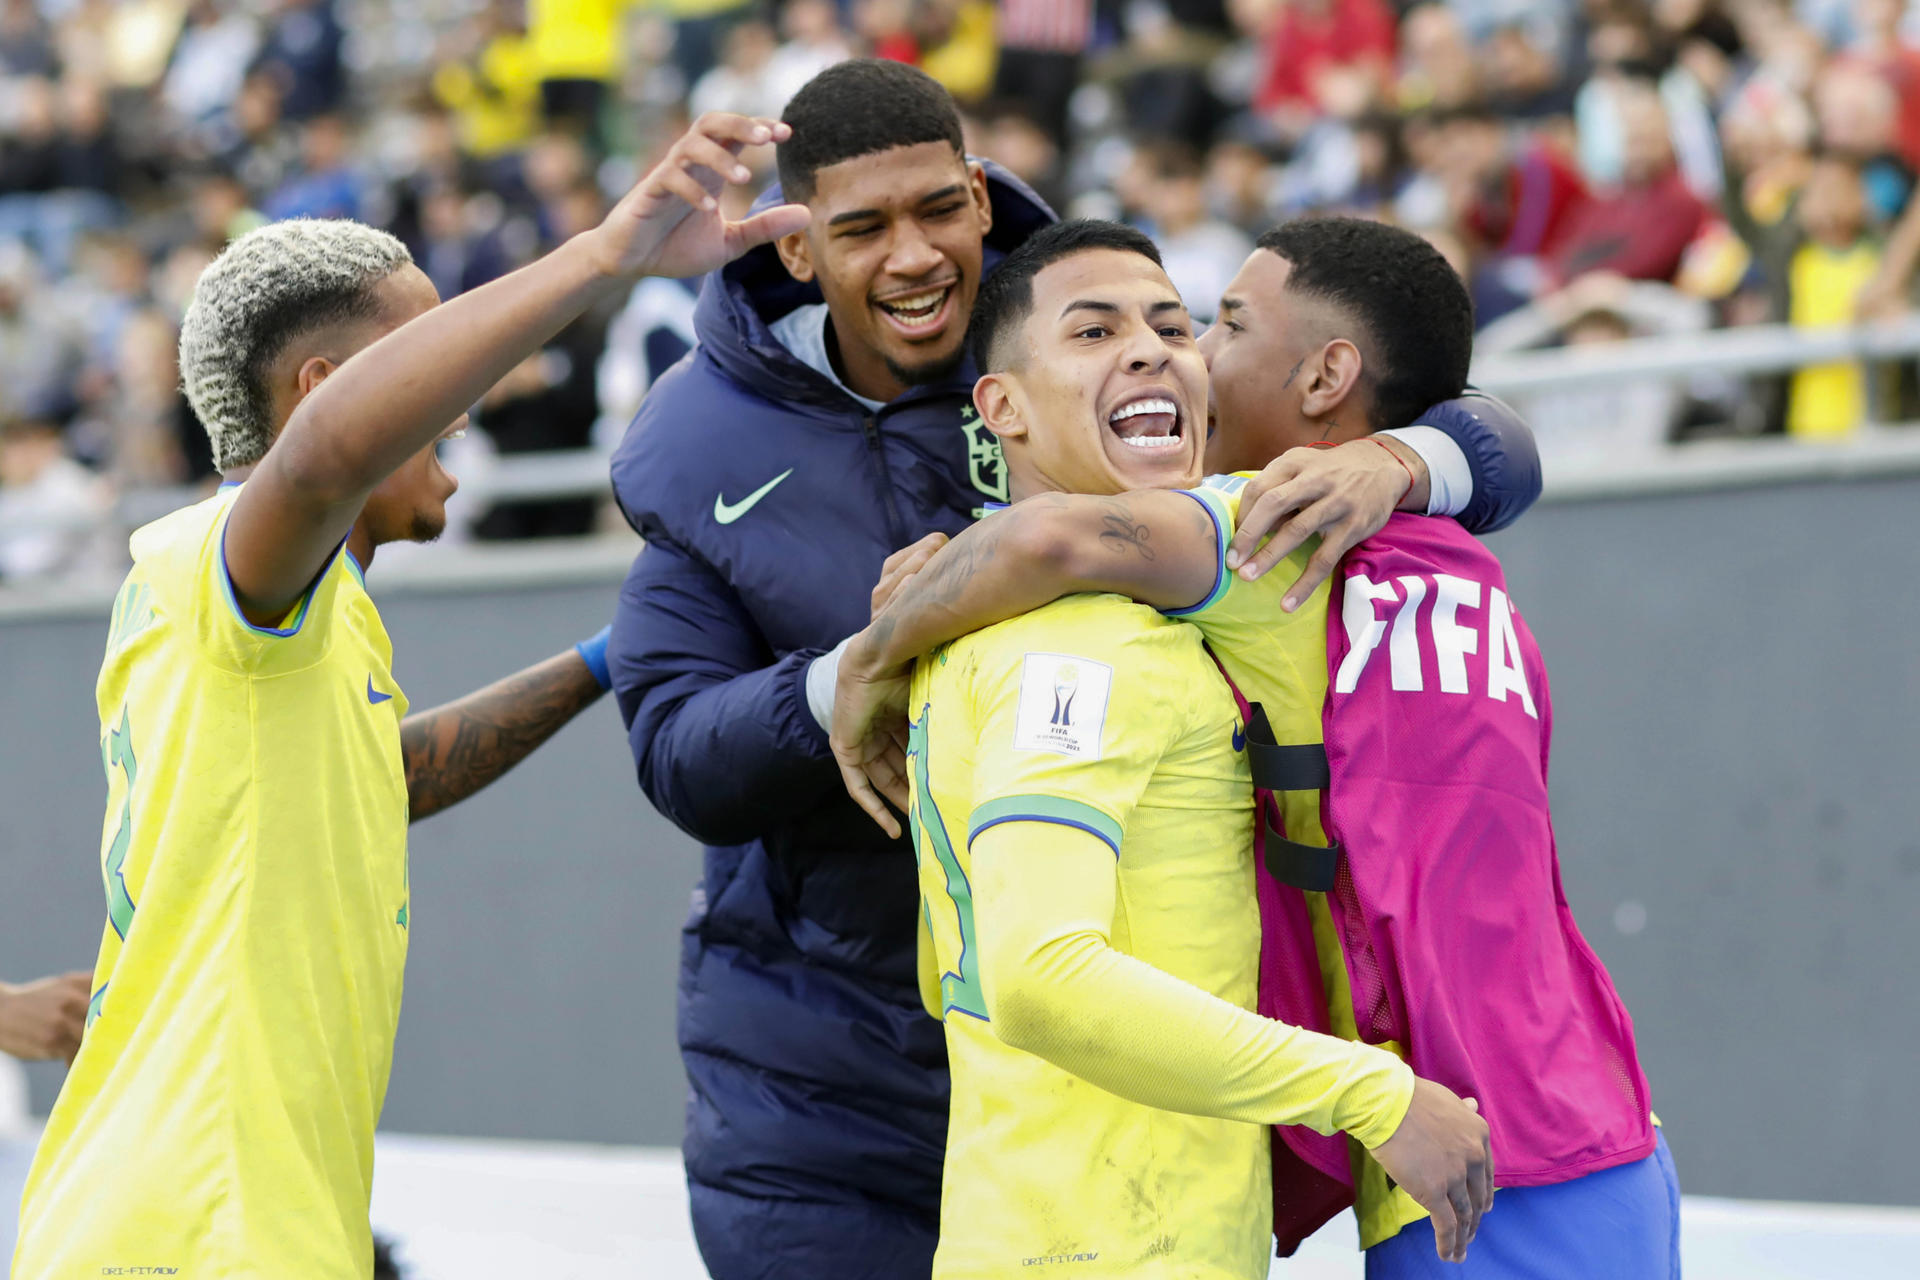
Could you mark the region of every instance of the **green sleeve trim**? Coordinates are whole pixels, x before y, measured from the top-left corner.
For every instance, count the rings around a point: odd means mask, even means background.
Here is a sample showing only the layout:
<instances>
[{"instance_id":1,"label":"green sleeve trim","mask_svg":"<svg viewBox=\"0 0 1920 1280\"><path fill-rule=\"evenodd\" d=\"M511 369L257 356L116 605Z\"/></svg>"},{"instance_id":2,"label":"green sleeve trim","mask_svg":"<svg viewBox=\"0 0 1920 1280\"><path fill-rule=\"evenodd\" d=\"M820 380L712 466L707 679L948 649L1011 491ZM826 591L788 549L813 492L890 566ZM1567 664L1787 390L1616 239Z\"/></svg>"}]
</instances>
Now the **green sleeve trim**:
<instances>
[{"instance_id":1,"label":"green sleeve trim","mask_svg":"<svg viewBox=\"0 0 1920 1280\"><path fill-rule=\"evenodd\" d=\"M1101 811L1083 802L1048 795L1028 794L1005 797L984 803L974 810L969 821L968 847L987 829L1006 822L1031 821L1070 826L1089 832L1104 841L1118 858L1124 833L1120 823Z\"/></svg>"},{"instance_id":2,"label":"green sleeve trim","mask_svg":"<svg viewBox=\"0 0 1920 1280\"><path fill-rule=\"evenodd\" d=\"M1233 528L1233 518L1225 496L1214 489L1202 488L1195 490L1176 490L1201 505L1212 521L1215 532L1216 575L1211 590L1201 601L1184 608L1161 610L1168 617L1190 617L1204 612L1219 602L1232 582L1232 576L1226 569L1226 555Z\"/></svg>"}]
</instances>

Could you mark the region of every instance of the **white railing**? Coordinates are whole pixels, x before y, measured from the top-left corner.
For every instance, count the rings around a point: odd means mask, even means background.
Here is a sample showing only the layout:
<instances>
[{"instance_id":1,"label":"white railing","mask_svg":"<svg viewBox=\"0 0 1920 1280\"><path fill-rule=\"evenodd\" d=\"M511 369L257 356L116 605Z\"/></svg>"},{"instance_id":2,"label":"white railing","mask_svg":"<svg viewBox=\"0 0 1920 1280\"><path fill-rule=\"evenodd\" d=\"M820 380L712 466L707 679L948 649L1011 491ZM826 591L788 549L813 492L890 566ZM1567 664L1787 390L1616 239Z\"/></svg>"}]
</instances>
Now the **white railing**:
<instances>
[{"instance_id":1,"label":"white railing","mask_svg":"<svg viewBox=\"0 0 1920 1280\"><path fill-rule=\"evenodd\" d=\"M1738 376L1784 372L1814 364L1851 360L1884 361L1920 356L1920 315L1882 324L1814 331L1769 325L1705 332L1680 339L1646 338L1608 344L1500 355L1475 362L1474 384L1497 394L1523 396L1538 406L1541 395L1632 380L1682 379L1705 373ZM1546 501L1849 477L1920 472L1920 425L1869 424L1842 441L1808 442L1779 437L1715 439L1661 447L1628 456L1567 465L1548 458ZM631 550L631 537L605 537L545 545L475 544L443 549L405 566L404 577L426 587L443 577L449 585L498 577L512 580L551 573L605 575ZM496 501L607 495L608 455L594 448L532 455L462 457L462 502L472 510ZM17 510L0 490L0 535L110 527L129 531L201 496L197 488L135 490L94 506L57 512ZM0 583L0 597L65 596L73 583Z\"/></svg>"}]
</instances>

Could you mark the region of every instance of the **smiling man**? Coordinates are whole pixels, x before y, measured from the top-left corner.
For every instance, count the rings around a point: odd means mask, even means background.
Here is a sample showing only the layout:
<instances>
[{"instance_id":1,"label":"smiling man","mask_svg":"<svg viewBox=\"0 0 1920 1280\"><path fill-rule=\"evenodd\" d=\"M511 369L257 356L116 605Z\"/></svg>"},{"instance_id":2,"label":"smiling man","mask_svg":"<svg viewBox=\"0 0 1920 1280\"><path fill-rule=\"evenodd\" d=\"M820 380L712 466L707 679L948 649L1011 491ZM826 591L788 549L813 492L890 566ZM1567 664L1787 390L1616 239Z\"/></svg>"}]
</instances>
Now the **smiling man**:
<instances>
[{"instance_id":1,"label":"smiling man","mask_svg":"<svg viewBox=\"0 0 1920 1280\"><path fill-rule=\"evenodd\" d=\"M1472 344L1472 307L1458 275L1421 237L1374 221L1304 218L1268 231L1229 287L1218 324L1199 342L1210 367L1217 426L1206 450L1210 467L1250 469L1180 492L1164 473L1124 496L1045 495L1014 505L944 547L900 588L842 663L834 742L849 764L864 759L896 805L908 800L893 738L924 700L902 690L914 655L1071 592L1120 592L1192 622L1262 715L1252 734L1256 784L1276 792L1260 879L1262 1013L1392 1050L1421 1074L1484 1103L1503 1208L1478 1228L1475 1207L1389 1144L1372 1150L1288 1128L1276 1143L1275 1232L1284 1253L1348 1203L1355 1204L1371 1280L1460 1275L1495 1280L1534 1276L1547 1258L1556 1277L1677 1275L1678 1188L1672 1160L1654 1129L1629 1017L1604 968L1581 936L1562 893L1546 785L1552 708L1544 665L1495 557L1452 521L1398 517L1344 557L1335 580L1288 606L1291 572L1249 578L1229 571L1229 539L1251 551L1244 514L1249 470L1308 441L1358 439L1415 417L1510 414L1487 396L1462 395ZM859 771L848 778L882 824L893 823ZM1108 408L1109 431L1118 441L1134 422ZM1286 557L1295 571L1313 549L1297 545Z\"/></svg>"},{"instance_id":2,"label":"smiling man","mask_svg":"<svg viewBox=\"0 0 1920 1280\"><path fill-rule=\"evenodd\" d=\"M784 115L794 133L777 148L781 188L761 198L803 201L813 215L807 229L747 255L704 282L695 318L698 347L655 384L612 462L614 493L645 542L622 592L608 656L641 787L661 812L707 847L682 946L679 1039L691 1086L684 1148L695 1229L706 1265L721 1280L764 1276L775 1249L790 1280L889 1280L928 1273L935 1244L947 1109L946 1057L939 1029L919 1010L914 981L914 874L904 846L875 830L841 788L826 736L839 645L868 622L870 593L889 555L933 532L955 535L1010 493L999 441L975 409L966 331L976 295L1007 254L1054 217L1018 179L964 154L958 112L945 90L913 67L856 59L825 70L794 97ZM1398 499L1425 511L1430 498L1383 449L1366 444L1313 454L1306 485L1328 510L1368 511L1350 541L1384 521ZM1453 462L1435 461L1431 500L1444 510L1525 506L1532 493L1500 485L1500 456L1532 453L1530 440L1464 432L1457 443L1433 432ZM1424 481L1425 466L1411 450L1403 458Z\"/></svg>"},{"instance_id":3,"label":"smiling man","mask_svg":"<svg viewBox=\"0 0 1920 1280\"><path fill-rule=\"evenodd\" d=\"M1367 1148L1442 1150L1464 1188L1484 1150L1485 1123L1447 1089L1421 1082L1392 1054L1256 1015L1260 920L1252 895L1252 791L1234 699L1193 628L1118 595L1078 595L970 634L918 662L909 699L913 829L923 903L922 998L944 1020L954 1079L937 1277L1001 1277L1029 1266L1070 1263L1085 1276L1265 1277L1272 1218L1268 1124L1303 1124L1324 1135L1346 1130ZM1003 443L1015 500L1191 486L1200 478L1208 379L1188 315L1147 238L1118 224L1076 221L1042 231L1015 253L984 290L973 324L983 374L974 393L983 420ZM1195 521L1210 522L1204 504L1185 495ZM1110 536L1126 543L1139 531L1116 526Z\"/></svg>"}]
</instances>

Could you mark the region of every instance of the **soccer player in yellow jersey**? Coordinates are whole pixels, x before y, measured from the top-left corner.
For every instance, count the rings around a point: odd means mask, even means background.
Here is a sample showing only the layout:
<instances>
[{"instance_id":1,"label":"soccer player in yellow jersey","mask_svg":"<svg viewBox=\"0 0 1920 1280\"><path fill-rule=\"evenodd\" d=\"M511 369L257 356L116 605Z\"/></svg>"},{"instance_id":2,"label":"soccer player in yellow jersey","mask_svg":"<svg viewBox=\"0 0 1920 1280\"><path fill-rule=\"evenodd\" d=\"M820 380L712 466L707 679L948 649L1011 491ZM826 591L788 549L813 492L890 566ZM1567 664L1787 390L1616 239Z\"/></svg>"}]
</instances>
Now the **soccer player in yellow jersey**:
<instances>
[{"instance_id":1,"label":"soccer player in yellow jersey","mask_svg":"<svg viewBox=\"0 0 1920 1280\"><path fill-rule=\"evenodd\" d=\"M436 537L453 484L434 451L486 389L588 306L646 274L695 275L806 223L805 210L784 205L737 224L723 219L714 198L723 182L747 180L738 151L783 136L778 122L712 115L701 120L605 219L537 263L444 305L396 240L350 222L275 223L239 240L203 274L182 332L182 373L228 483L218 495L147 526L133 536L134 567L116 601L97 693L109 794L102 849L108 921L94 975L89 1029L44 1133L24 1193L14 1280L55 1280L117 1274L342 1279L369 1274L372 1141L388 1078L408 936L406 824L476 791L535 747L606 687L602 639L447 706L412 718L392 672L389 640L360 573L382 542Z\"/></svg>"},{"instance_id":2,"label":"soccer player in yellow jersey","mask_svg":"<svg viewBox=\"0 0 1920 1280\"><path fill-rule=\"evenodd\" d=\"M1255 1015L1259 925L1251 888L1251 796L1233 701L1192 629L1118 596L1075 596L961 638L916 667L909 701L913 823L923 891L923 996L946 1023L954 1081L936 1277L1000 1276L1028 1266L1062 1265L1084 1276L1265 1276L1271 1251L1268 1124L1303 1123L1449 1170L1465 1204L1485 1156L1485 1126L1467 1105L1381 1050L1300 1030ZM1200 471L1207 380L1188 318L1147 239L1114 224L1076 223L1040 231L984 284L974 320L980 416L1002 441L1016 499L1194 483ZM1127 544L1138 532L1115 525L1105 535Z\"/></svg>"},{"instance_id":3,"label":"soccer player in yellow jersey","mask_svg":"<svg viewBox=\"0 0 1920 1280\"><path fill-rule=\"evenodd\" d=\"M1118 497L1042 496L984 521L941 550L932 541L890 562L889 603L843 657L833 738L851 789L886 824L874 787L900 802L906 794L884 728L900 709L922 705L898 695L906 662L933 645L1071 592L1116 591L1193 621L1246 694L1264 705L1280 743L1318 743L1327 684L1327 577L1338 557L1286 530L1260 546L1261 533L1294 504L1284 450L1310 442L1364 439L1378 427L1442 413L1506 414L1495 402L1458 401L1471 347L1471 311L1462 285L1438 254L1412 234L1376 223L1334 218L1287 224L1265 235L1221 300L1221 321L1200 340L1210 367L1215 426L1206 461L1220 472L1199 489L1132 492ZM1497 1279L1552 1272L1571 1276L1664 1275L1677 1264L1677 1184L1663 1140L1651 1157L1562 1182L1502 1190L1504 1213L1490 1217L1462 1274ZM1477 1229L1473 1205L1458 1206L1423 1164L1358 1142L1353 1153L1358 1217L1370 1278L1449 1274ZM1334 1033L1360 1039L1343 956L1323 894L1306 894ZM1324 847L1318 792L1281 793L1288 835ZM1383 492L1372 509L1340 512L1344 546L1385 524L1394 496ZM1397 345L1381 310L1421 316L1416 352Z\"/></svg>"}]
</instances>

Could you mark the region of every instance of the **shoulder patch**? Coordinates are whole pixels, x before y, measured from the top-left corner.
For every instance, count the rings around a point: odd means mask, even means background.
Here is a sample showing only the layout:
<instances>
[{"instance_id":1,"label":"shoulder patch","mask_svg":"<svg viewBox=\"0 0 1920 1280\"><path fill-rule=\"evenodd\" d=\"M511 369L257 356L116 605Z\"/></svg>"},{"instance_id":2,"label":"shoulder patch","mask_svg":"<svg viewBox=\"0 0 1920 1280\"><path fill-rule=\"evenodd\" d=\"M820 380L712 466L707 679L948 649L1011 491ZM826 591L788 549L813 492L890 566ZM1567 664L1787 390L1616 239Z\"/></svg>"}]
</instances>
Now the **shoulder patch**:
<instances>
[{"instance_id":1,"label":"shoulder patch","mask_svg":"<svg viewBox=\"0 0 1920 1280\"><path fill-rule=\"evenodd\" d=\"M1108 665L1072 655L1030 652L1025 655L1013 743L1014 749L1047 751L1079 759L1100 760L1101 744L1113 673Z\"/></svg>"}]
</instances>

